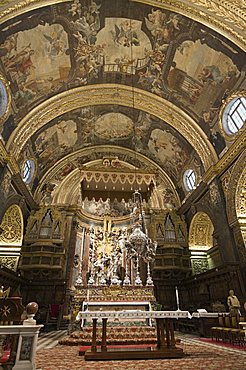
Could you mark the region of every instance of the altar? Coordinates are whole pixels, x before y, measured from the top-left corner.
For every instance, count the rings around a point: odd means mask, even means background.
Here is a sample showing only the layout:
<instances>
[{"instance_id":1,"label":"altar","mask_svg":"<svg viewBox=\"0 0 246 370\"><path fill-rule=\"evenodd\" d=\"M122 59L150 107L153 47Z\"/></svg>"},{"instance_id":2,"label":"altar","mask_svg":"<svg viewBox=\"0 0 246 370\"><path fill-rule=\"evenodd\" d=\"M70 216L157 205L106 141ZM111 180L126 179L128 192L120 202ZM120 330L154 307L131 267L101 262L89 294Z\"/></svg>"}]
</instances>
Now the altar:
<instances>
[{"instance_id":1,"label":"altar","mask_svg":"<svg viewBox=\"0 0 246 370\"><path fill-rule=\"evenodd\" d=\"M139 359L173 358L179 358L184 356L184 352L181 348L177 348L175 341L173 320L176 320L180 318L192 318L188 311L153 311L149 312L145 311L136 310L134 311L120 311L116 312L108 311L89 311L79 312L80 319L86 319L91 318L93 323L93 328L91 348L85 352L85 360L116 360ZM122 348L118 349L112 348L108 348L107 343L107 321L111 318L116 318L120 321L124 319L156 319L157 337L157 347L150 347L142 349L136 348ZM97 334L98 336L97 326L98 320L102 320L102 334L101 347L97 349Z\"/></svg>"}]
</instances>

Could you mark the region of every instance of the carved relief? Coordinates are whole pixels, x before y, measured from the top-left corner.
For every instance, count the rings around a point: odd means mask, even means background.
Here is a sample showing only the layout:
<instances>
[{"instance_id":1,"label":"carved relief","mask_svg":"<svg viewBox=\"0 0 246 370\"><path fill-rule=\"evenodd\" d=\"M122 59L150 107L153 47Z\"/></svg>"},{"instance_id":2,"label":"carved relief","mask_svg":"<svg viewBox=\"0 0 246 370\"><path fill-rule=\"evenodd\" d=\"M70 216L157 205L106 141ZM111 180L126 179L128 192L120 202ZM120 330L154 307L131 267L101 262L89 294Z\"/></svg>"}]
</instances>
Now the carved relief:
<instances>
[{"instance_id":1,"label":"carved relief","mask_svg":"<svg viewBox=\"0 0 246 370\"><path fill-rule=\"evenodd\" d=\"M246 220L246 167L239 179L237 188L236 197L236 210L238 217L245 217Z\"/></svg>"},{"instance_id":2,"label":"carved relief","mask_svg":"<svg viewBox=\"0 0 246 370\"><path fill-rule=\"evenodd\" d=\"M19 257L13 257L9 256L3 257L5 256L0 256L0 265L5 267L11 270L15 271L17 266L18 260Z\"/></svg>"},{"instance_id":3,"label":"carved relief","mask_svg":"<svg viewBox=\"0 0 246 370\"><path fill-rule=\"evenodd\" d=\"M211 220L207 214L203 212L198 212L193 218L190 226L189 237L189 247L193 249L195 247L199 249L207 249L212 247L213 245L213 238L212 236L214 228Z\"/></svg>"},{"instance_id":4,"label":"carved relief","mask_svg":"<svg viewBox=\"0 0 246 370\"><path fill-rule=\"evenodd\" d=\"M225 196L225 198L227 198L227 194L229 189L229 184L232 170L231 168L229 169L222 175L220 179L221 179L221 182L222 186Z\"/></svg>"},{"instance_id":5,"label":"carved relief","mask_svg":"<svg viewBox=\"0 0 246 370\"><path fill-rule=\"evenodd\" d=\"M192 259L191 261L192 265L192 269L194 273L195 274L200 274L204 272L209 270L209 267L207 259L206 258L204 259Z\"/></svg>"},{"instance_id":6,"label":"carved relief","mask_svg":"<svg viewBox=\"0 0 246 370\"><path fill-rule=\"evenodd\" d=\"M244 189L243 191L245 180L245 173L246 153L245 149L239 158L232 170L230 179L228 187L230 190L227 195L226 203L228 219L230 226L237 220L240 213L240 204L244 204ZM241 197L242 193L243 195L242 199Z\"/></svg>"},{"instance_id":7,"label":"carved relief","mask_svg":"<svg viewBox=\"0 0 246 370\"><path fill-rule=\"evenodd\" d=\"M1 225L1 227L3 230L2 234L0 236L0 244L5 246L12 245L16 246L20 246L22 245L23 233L23 227L24 229L23 221L23 217L20 208L16 205L11 205L7 210L4 215Z\"/></svg>"},{"instance_id":8,"label":"carved relief","mask_svg":"<svg viewBox=\"0 0 246 370\"><path fill-rule=\"evenodd\" d=\"M209 191L211 202L213 204L217 204L219 203L221 198L220 199L220 195L219 190L217 185L213 182L210 186Z\"/></svg>"}]
</instances>

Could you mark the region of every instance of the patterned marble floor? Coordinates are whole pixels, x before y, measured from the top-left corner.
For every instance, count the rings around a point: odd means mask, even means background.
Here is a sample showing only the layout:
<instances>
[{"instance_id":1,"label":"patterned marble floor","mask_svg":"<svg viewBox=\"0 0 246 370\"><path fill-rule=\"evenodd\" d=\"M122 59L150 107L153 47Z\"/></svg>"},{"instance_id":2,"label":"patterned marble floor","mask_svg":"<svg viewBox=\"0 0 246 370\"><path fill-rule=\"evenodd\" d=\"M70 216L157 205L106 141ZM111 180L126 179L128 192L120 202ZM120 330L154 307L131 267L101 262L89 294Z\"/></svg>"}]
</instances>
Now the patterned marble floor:
<instances>
[{"instance_id":1,"label":"patterned marble floor","mask_svg":"<svg viewBox=\"0 0 246 370\"><path fill-rule=\"evenodd\" d=\"M198 338L187 335L180 336L181 340L181 346L186 354L184 358L180 359L162 360L108 361L101 361L97 362L91 361L85 361L83 357L78 356L79 347L55 345L52 344L52 339L48 337L52 335L54 340L57 341L56 335L62 336L65 333L54 333L44 336L39 339L36 361L37 370L92 370L96 369L103 370L166 370L232 370L246 370L246 351L226 348L214 344L210 344L202 342ZM47 347L45 343L45 337L47 341Z\"/></svg>"}]
</instances>

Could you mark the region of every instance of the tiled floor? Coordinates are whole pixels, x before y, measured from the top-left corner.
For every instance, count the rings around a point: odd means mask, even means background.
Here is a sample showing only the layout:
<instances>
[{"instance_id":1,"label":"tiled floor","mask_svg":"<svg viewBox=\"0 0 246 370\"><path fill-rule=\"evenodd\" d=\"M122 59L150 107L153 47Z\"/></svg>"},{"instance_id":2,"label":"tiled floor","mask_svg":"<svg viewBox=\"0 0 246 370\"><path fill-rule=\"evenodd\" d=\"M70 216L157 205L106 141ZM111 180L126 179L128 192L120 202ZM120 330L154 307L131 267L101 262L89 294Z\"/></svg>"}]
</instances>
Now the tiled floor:
<instances>
[{"instance_id":1,"label":"tiled floor","mask_svg":"<svg viewBox=\"0 0 246 370\"><path fill-rule=\"evenodd\" d=\"M199 339L188 336L181 336L181 345L186 355L183 359L160 360L110 361L96 361L98 362L85 361L83 357L78 356L79 347L75 346L57 346L53 348L49 348L38 350L36 360L37 370L92 370L96 369L105 370L138 370L142 369L147 370L203 370L246 370L246 351L231 349L220 347L215 344L210 344L199 341Z\"/></svg>"}]
</instances>

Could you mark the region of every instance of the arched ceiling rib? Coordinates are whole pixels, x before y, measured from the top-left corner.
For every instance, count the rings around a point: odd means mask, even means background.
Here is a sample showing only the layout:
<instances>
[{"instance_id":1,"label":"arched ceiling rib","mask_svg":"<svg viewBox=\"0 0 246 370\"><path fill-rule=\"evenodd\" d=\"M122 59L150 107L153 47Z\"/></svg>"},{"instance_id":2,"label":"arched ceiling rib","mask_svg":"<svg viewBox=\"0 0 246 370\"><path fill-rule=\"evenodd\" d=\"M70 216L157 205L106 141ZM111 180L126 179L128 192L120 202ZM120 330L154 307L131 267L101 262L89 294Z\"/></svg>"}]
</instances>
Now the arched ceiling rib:
<instances>
[{"instance_id":1,"label":"arched ceiling rib","mask_svg":"<svg viewBox=\"0 0 246 370\"><path fill-rule=\"evenodd\" d=\"M69 90L49 99L31 111L19 124L17 128L11 136L6 146L18 157L25 144L34 133L54 118L60 116L65 113L81 107L87 107L92 105L117 104L141 110L161 119L177 130L192 146L199 156L206 170L217 161L217 156L213 147L204 133L194 120L169 101L163 99L143 90L134 88L134 95L132 87L112 84L100 84L102 85L85 86Z\"/></svg>"}]
</instances>

